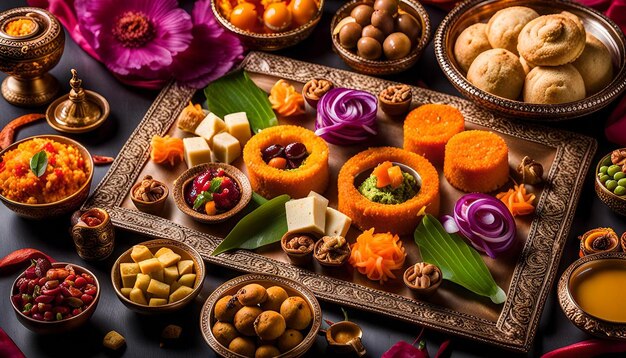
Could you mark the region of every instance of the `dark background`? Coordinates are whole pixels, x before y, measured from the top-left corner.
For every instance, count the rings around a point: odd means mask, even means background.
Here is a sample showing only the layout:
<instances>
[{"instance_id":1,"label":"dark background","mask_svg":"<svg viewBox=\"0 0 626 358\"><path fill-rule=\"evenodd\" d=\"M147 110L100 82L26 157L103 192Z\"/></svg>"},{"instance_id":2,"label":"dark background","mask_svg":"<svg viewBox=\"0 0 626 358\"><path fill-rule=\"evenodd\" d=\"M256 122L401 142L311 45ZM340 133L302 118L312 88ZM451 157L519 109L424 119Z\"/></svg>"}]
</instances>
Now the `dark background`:
<instances>
[{"instance_id":1,"label":"dark background","mask_svg":"<svg viewBox=\"0 0 626 358\"><path fill-rule=\"evenodd\" d=\"M0 277L0 325L28 357L49 356L104 356L151 357L216 356L205 343L199 332L199 312L202 304L211 292L224 281L242 274L207 263L207 275L203 290L194 303L176 314L154 317L139 316L125 308L115 295L109 281L110 269L115 259L125 250L146 238L117 230L116 250L109 259L98 263L85 262L76 254L69 232L69 217L64 217L47 221L35 222L20 218L4 207L0 205L0 257L20 248L29 247L38 248L58 260L73 262L85 266L94 272L101 282L102 295L96 311L88 324L75 333L59 336L39 336L25 329L16 319L9 300L9 294L15 275ZM105 124L95 132L83 135L69 135L82 143L94 154L115 156L143 116L159 92L127 87L115 80L102 64L98 63L81 50L66 33L65 51L61 62L50 72L61 82L63 94L69 91L70 68L76 68L86 88L98 92L107 98L111 106L111 115ZM609 226L619 233L626 231L626 222L601 203L594 193L592 167L587 175L568 241L560 265L559 274L577 258L578 248L577 236L592 228ZM374 314L349 310L350 320L360 324L364 331L363 341L370 357L378 357L400 339L411 343L420 331L421 327ZM559 307L554 287L545 306L534 344L528 356L538 356L545 352L586 339L590 338L567 320ZM331 49L329 29L330 20L342 2L335 0L327 0L323 17L312 36L298 45L276 54L343 69L349 69ZM416 66L402 75L388 78L413 85L422 84L433 90L459 95L444 76L436 62L432 45L430 45ZM428 330L424 336L432 357L442 342L450 338L452 342L449 350L451 357L526 357L490 346ZM594 136L599 144L595 160L617 147L604 139L603 127L612 106L591 116L553 126ZM159 348L160 331L169 323L183 326L183 337L175 348ZM27 113L42 112L46 109L25 109L11 106L0 96L0 125L4 127L10 120ZM115 330L125 336L128 345L122 352L112 353L102 347L102 338L109 330ZM20 130L17 139L39 134L55 134L54 130L43 121ZM324 318L334 321L341 320L342 314L339 306L322 302ZM308 356L314 357L328 355L325 340L320 336ZM434 33L445 13L439 9L428 7ZM92 190L108 171L108 166L98 166L95 170ZM26 5L25 1L3 0L0 4L0 10ZM184 7L191 8L188 0ZM0 81L6 76L0 73Z\"/></svg>"}]
</instances>

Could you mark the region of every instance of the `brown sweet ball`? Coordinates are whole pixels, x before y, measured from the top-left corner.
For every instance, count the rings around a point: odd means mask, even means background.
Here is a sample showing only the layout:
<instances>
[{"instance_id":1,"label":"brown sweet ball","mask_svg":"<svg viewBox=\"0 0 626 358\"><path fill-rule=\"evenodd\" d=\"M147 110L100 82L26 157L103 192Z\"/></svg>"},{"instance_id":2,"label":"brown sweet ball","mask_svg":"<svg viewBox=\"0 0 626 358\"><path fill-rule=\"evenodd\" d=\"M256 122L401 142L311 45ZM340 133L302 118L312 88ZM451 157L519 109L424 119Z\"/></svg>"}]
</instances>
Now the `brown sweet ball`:
<instances>
[{"instance_id":1,"label":"brown sweet ball","mask_svg":"<svg viewBox=\"0 0 626 358\"><path fill-rule=\"evenodd\" d=\"M398 11L398 1L396 0L376 0L374 4L374 10L381 10L385 11L390 14L396 14Z\"/></svg>"},{"instance_id":2,"label":"brown sweet ball","mask_svg":"<svg viewBox=\"0 0 626 358\"><path fill-rule=\"evenodd\" d=\"M585 91L587 96L602 90L613 78L613 66L610 52L604 44L597 38L588 32L586 35L586 44L582 53L572 64L579 72L582 77L585 84Z\"/></svg>"},{"instance_id":3,"label":"brown sweet ball","mask_svg":"<svg viewBox=\"0 0 626 358\"><path fill-rule=\"evenodd\" d=\"M231 342L239 335L236 329L232 324L218 321L214 325L212 329L213 334L219 343L223 345L224 347L228 347Z\"/></svg>"},{"instance_id":4,"label":"brown sweet ball","mask_svg":"<svg viewBox=\"0 0 626 358\"><path fill-rule=\"evenodd\" d=\"M258 347L255 353L254 357L257 358L271 358L280 355L280 352L278 348L274 346L270 345L263 345Z\"/></svg>"},{"instance_id":5,"label":"brown sweet ball","mask_svg":"<svg viewBox=\"0 0 626 358\"><path fill-rule=\"evenodd\" d=\"M363 37L369 37L373 38L377 41L382 44L384 42L385 36L381 30L372 25L368 25L363 28L361 35Z\"/></svg>"},{"instance_id":6,"label":"brown sweet ball","mask_svg":"<svg viewBox=\"0 0 626 358\"><path fill-rule=\"evenodd\" d=\"M371 24L379 29L386 35L390 34L394 28L394 20L392 14L389 13L383 10L375 10L371 18Z\"/></svg>"},{"instance_id":7,"label":"brown sweet ball","mask_svg":"<svg viewBox=\"0 0 626 358\"><path fill-rule=\"evenodd\" d=\"M363 58L371 60L375 60L381 57L382 53L382 48L381 43L370 37L362 37L357 44L357 54Z\"/></svg>"},{"instance_id":8,"label":"brown sweet ball","mask_svg":"<svg viewBox=\"0 0 626 358\"><path fill-rule=\"evenodd\" d=\"M263 311L259 307L253 306L246 306L238 310L234 317L234 325L238 332L244 335L249 336L255 336L254 323L256 319Z\"/></svg>"},{"instance_id":9,"label":"brown sweet ball","mask_svg":"<svg viewBox=\"0 0 626 358\"><path fill-rule=\"evenodd\" d=\"M411 15L407 13L397 14L399 15L395 18L394 27L396 32L401 32L408 36L409 39L413 42L417 41L418 38L421 31L421 24Z\"/></svg>"},{"instance_id":10,"label":"brown sweet ball","mask_svg":"<svg viewBox=\"0 0 626 358\"><path fill-rule=\"evenodd\" d=\"M254 283L243 286L237 293L236 296L240 303L244 306L249 306L256 305L265 301L267 297L266 290L262 285Z\"/></svg>"},{"instance_id":11,"label":"brown sweet ball","mask_svg":"<svg viewBox=\"0 0 626 358\"><path fill-rule=\"evenodd\" d=\"M454 46L453 53L456 61L466 74L473 61L482 53L492 48L487 37L486 30L487 25L483 23L476 23L463 30L457 38Z\"/></svg>"},{"instance_id":12,"label":"brown sweet ball","mask_svg":"<svg viewBox=\"0 0 626 358\"><path fill-rule=\"evenodd\" d=\"M233 339L227 348L231 351L242 355L246 357L254 357L256 349L256 347L253 340L249 338L245 337L238 337Z\"/></svg>"},{"instance_id":13,"label":"brown sweet ball","mask_svg":"<svg viewBox=\"0 0 626 358\"><path fill-rule=\"evenodd\" d=\"M273 311L264 311L257 317L254 323L254 328L256 333L258 337L265 341L270 341L276 339L281 336L284 332L286 328L285 320L283 316L277 312Z\"/></svg>"},{"instance_id":14,"label":"brown sweet ball","mask_svg":"<svg viewBox=\"0 0 626 358\"><path fill-rule=\"evenodd\" d=\"M287 327L300 330L305 329L312 322L312 312L307 302L302 297L296 296L292 296L283 302L280 309L280 314L284 317Z\"/></svg>"},{"instance_id":15,"label":"brown sweet ball","mask_svg":"<svg viewBox=\"0 0 626 358\"><path fill-rule=\"evenodd\" d=\"M355 22L345 24L340 30L339 33L339 41L342 47L349 49L355 48L359 39L361 36L362 28L359 24Z\"/></svg>"},{"instance_id":16,"label":"brown sweet ball","mask_svg":"<svg viewBox=\"0 0 626 358\"><path fill-rule=\"evenodd\" d=\"M266 301L261 304L261 308L265 311L271 310L279 313L281 304L289 297L286 291L282 287L278 286L272 286L266 289L267 297Z\"/></svg>"},{"instance_id":17,"label":"brown sweet ball","mask_svg":"<svg viewBox=\"0 0 626 358\"><path fill-rule=\"evenodd\" d=\"M520 96L526 75L518 57L506 49L498 48L485 51L476 57L468 70L467 76L467 80L475 86L480 89L491 94L513 100L515 100Z\"/></svg>"},{"instance_id":18,"label":"brown sweet ball","mask_svg":"<svg viewBox=\"0 0 626 358\"><path fill-rule=\"evenodd\" d=\"M239 302L237 298L230 295L226 295L218 300L215 305L214 312L216 319L222 322L232 322L235 314L242 306Z\"/></svg>"},{"instance_id":19,"label":"brown sweet ball","mask_svg":"<svg viewBox=\"0 0 626 358\"><path fill-rule=\"evenodd\" d=\"M403 58L407 56L410 52L411 48L411 41L408 36L401 32L397 32L389 35L385 40L383 44L383 51L387 59L393 60Z\"/></svg>"},{"instance_id":20,"label":"brown sweet ball","mask_svg":"<svg viewBox=\"0 0 626 358\"><path fill-rule=\"evenodd\" d=\"M363 27L368 26L371 22L371 17L374 11L374 10L370 5L362 4L357 6L351 11L350 16L355 19L357 23Z\"/></svg>"},{"instance_id":21,"label":"brown sweet ball","mask_svg":"<svg viewBox=\"0 0 626 358\"><path fill-rule=\"evenodd\" d=\"M278 339L277 344L280 351L284 353L294 348L300 344L304 339L303 335L300 331L293 329L287 329Z\"/></svg>"},{"instance_id":22,"label":"brown sweet ball","mask_svg":"<svg viewBox=\"0 0 626 358\"><path fill-rule=\"evenodd\" d=\"M538 66L532 69L526 77L523 92L524 101L529 103L546 104L557 104L577 101L583 99L586 95L585 84L583 78L575 67L569 64L558 66Z\"/></svg>"}]
</instances>

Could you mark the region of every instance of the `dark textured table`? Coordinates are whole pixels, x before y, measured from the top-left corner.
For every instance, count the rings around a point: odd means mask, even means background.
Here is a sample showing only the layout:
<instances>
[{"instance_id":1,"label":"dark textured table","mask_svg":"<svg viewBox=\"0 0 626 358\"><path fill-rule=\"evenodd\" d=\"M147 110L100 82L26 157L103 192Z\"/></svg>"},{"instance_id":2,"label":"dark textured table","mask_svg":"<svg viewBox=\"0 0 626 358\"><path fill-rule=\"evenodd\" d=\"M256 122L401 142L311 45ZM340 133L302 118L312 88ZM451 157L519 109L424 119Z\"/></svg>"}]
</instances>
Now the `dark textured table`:
<instances>
[{"instance_id":1,"label":"dark textured table","mask_svg":"<svg viewBox=\"0 0 626 358\"><path fill-rule=\"evenodd\" d=\"M15 317L8 297L15 275L0 277L0 325L28 357L51 356L74 356L79 357L122 355L129 357L186 356L215 356L214 352L206 345L199 331L199 312L203 302L213 290L223 282L242 273L207 264L207 275L203 290L194 303L176 314L154 317L139 316L125 308L115 295L110 283L110 269L116 257L132 245L147 238L117 230L116 249L109 259L97 263L85 262L77 256L69 232L69 217L63 217L52 220L35 222L20 218L0 204L0 257L20 248L33 247L42 250L57 259L84 265L95 273L101 282L102 294L97 310L89 323L77 332L59 336L39 336L22 327ZM99 92L111 103L111 115L106 123L94 133L70 136L81 142L94 154L115 156L143 116L158 93L125 86L115 80L105 68L82 51L67 35L65 51L61 62L51 71L61 82L63 93L69 91L69 68L75 68L84 80L85 88ZM559 274L577 258L577 236L588 229L603 226L610 226L620 233L626 231L626 222L603 205L595 195L593 187L593 172L588 172L574 221L559 268ZM368 356L378 357L398 340L412 342L422 328L374 314L350 310L350 319L361 325L364 330L363 342L368 350ZM573 326L566 318L558 306L554 286L545 306L534 344L529 356L538 356L543 353L590 337ZM277 53L282 55L339 68L348 69L332 51L329 36L329 24L335 10L342 4L339 0L327 0L322 20L311 37L295 47ZM416 66L401 76L391 76L390 79L410 84L420 83L433 90L459 95L442 73L436 62L431 44ZM432 357L439 345L448 338L453 339L449 351L453 357L481 357L524 356L456 337L451 337L427 330L424 337ZM600 142L595 160L615 147L604 140L603 127L610 108L588 117L553 126L594 136ZM159 334L167 324L177 324L183 327L183 337L174 348L159 348ZM100 345L103 337L109 330L116 330L126 337L127 347L120 352L113 353L106 350ZM0 125L3 126L12 119L25 113L42 112L46 109L25 109L12 106L0 97ZM44 121L18 131L18 139L38 134L56 133ZM322 303L324 318L334 321L341 320L342 314L339 306ZM319 337L308 357L329 356L324 339ZM428 8L434 32L445 13L435 8ZM92 190L106 173L108 167L95 167ZM25 1L5 0L0 3L0 10L25 5Z\"/></svg>"}]
</instances>

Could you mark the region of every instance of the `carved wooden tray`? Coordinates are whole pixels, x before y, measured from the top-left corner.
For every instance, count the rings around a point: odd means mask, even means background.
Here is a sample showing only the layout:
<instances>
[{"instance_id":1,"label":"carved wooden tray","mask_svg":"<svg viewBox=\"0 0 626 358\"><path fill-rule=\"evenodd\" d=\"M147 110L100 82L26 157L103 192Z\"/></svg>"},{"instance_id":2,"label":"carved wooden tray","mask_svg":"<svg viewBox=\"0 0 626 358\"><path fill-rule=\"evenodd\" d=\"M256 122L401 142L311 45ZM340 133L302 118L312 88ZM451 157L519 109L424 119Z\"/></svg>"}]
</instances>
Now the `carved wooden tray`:
<instances>
[{"instance_id":1,"label":"carved wooden tray","mask_svg":"<svg viewBox=\"0 0 626 358\"><path fill-rule=\"evenodd\" d=\"M547 184L533 189L537 196L537 213L532 217L517 219L518 244L512 251L494 260L483 256L496 281L508 294L504 305L496 305L450 282L444 282L435 295L426 301L418 300L404 286L401 279L389 281L384 286L369 280L348 266L338 269L323 268L316 264L303 268L290 265L278 244L254 252L240 251L214 256L209 255L244 213L221 224L211 226L195 222L176 209L171 195L162 216L155 216L136 211L128 195L133 184L147 173L170 185L186 167L184 163L172 168L155 164L149 160L150 139L154 135L186 136L174 124L178 115L191 98L196 102L205 100L201 92L171 84L164 88L129 139L85 207L102 207L108 210L114 223L117 227L154 237L166 237L182 241L196 248L208 262L242 271L279 275L303 283L320 299L388 316L517 351L528 351L532 343L545 301L552 285L569 231L585 175L597 145L594 139L570 132L510 121L481 109L467 100L413 86L413 108L423 103L447 103L459 108L466 118L466 129L489 129L503 136L510 149L510 165L517 165L524 155L529 155L544 166ZM258 85L267 91L278 78L288 79L299 89L305 82L314 77L331 79L337 86L363 89L375 94L392 83L384 80L262 53L251 52L241 65ZM331 180L326 195L335 208L337 195L336 175L346 159L369 146L387 145L402 146L402 121L393 120L381 115L379 119L379 136L361 146L345 147L330 145ZM452 188L441 175L441 213L451 212L454 202L463 194ZM419 252L411 236L404 239L408 255L405 267L418 260ZM281 122L313 127L314 115L310 109L305 118ZM358 232L353 228L347 238L352 240ZM239 158L233 164L245 170Z\"/></svg>"}]
</instances>

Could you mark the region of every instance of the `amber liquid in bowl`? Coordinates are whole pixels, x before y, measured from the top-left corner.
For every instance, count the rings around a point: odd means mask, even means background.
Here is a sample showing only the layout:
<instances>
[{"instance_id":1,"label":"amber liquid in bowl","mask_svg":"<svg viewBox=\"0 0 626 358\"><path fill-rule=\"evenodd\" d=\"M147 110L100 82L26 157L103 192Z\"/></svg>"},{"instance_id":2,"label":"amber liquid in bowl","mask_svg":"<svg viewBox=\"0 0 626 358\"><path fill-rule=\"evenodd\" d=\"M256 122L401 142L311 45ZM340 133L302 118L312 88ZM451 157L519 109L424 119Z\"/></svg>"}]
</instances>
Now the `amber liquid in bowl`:
<instances>
[{"instance_id":1,"label":"amber liquid in bowl","mask_svg":"<svg viewBox=\"0 0 626 358\"><path fill-rule=\"evenodd\" d=\"M617 259L607 259L588 262L577 268L572 274L570 278L569 288L573 299L578 306L586 313L602 320L618 323L626 323L626 309L624 309L624 302L626 302L626 261Z\"/></svg>"}]
</instances>

